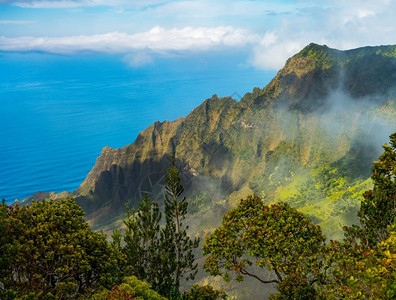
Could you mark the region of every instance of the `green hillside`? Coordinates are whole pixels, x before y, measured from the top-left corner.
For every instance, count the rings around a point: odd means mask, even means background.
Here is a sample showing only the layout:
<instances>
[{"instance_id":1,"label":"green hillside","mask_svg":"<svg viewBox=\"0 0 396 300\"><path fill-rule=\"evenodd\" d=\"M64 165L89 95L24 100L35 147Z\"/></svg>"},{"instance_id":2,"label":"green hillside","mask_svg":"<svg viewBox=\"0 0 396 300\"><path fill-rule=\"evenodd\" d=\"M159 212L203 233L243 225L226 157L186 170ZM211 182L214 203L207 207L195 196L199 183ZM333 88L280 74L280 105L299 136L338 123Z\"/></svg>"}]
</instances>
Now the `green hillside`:
<instances>
[{"instance_id":1,"label":"green hillside","mask_svg":"<svg viewBox=\"0 0 396 300\"><path fill-rule=\"evenodd\" d=\"M238 205L240 199L252 194L260 196L266 204L285 201L311 218L314 224L320 224L327 239L341 238L342 233L341 226L357 223L356 216L363 192L371 187L370 172L373 160L377 159L389 135L396 131L396 46L367 47L345 51L341 51L314 44L310 44L287 61L285 65L268 85L262 88L255 88L238 102L229 97L219 98L215 95L205 101L187 116L171 122L156 122L139 134L134 143L121 149L104 148L95 165L79 188L72 193L52 194L40 193L24 201L46 197L57 199L73 196L87 214L86 219L93 229L102 229L109 234L113 228L122 228L126 205L136 208L145 191L163 209L164 176L170 165L170 155L175 157L190 206L186 222L190 227L190 233L204 237L220 225L222 215ZM242 297L252 297L248 290L235 283L233 293ZM207 281L207 275L201 272L201 282Z\"/></svg>"},{"instance_id":2,"label":"green hillside","mask_svg":"<svg viewBox=\"0 0 396 300\"><path fill-rule=\"evenodd\" d=\"M272 81L265 88L255 88L238 102L229 97L219 98L215 95L205 101L187 116L171 122L156 122L139 134L134 143L121 149L104 148L94 167L79 188L71 194L86 211L88 220L94 228L110 229L119 226L127 205L135 207L146 190L161 206L165 172L169 165L169 156L174 154L178 166L182 171L183 183L194 207L191 219L197 230L206 230L218 224L216 213L234 207L239 199L249 194L261 195L267 203L283 200L310 215L314 222L323 225L327 237L337 237L340 233L340 224L350 224L355 221L354 216L363 191L369 187L368 179L371 163L381 151L380 147L396 127L395 91L396 73L395 46L366 47L347 51L341 51L314 44L310 44L288 60ZM52 196L63 199L68 193ZM44 194L40 194L35 198L42 198Z\"/></svg>"},{"instance_id":3,"label":"green hillside","mask_svg":"<svg viewBox=\"0 0 396 300\"><path fill-rule=\"evenodd\" d=\"M340 224L351 224L360 200L361 192L367 188L371 162L376 158L380 150L379 146L395 128L395 95L396 59L393 55L395 46L368 47L346 51L341 51L314 44L310 44L300 52L288 60L272 81L263 89L255 88L252 93L248 93L238 102L230 98L219 98L215 95L205 101L187 116L172 122L156 122L139 134L134 143L121 149L104 148L94 167L77 191L71 193L87 212L89 221L94 228L113 228L125 211L125 204L135 206L144 192L148 191L161 205L161 193L165 171L169 165L169 156L174 155L182 172L183 182L195 208L193 219L201 218L212 221L196 228L203 230L215 225L216 216L211 220L216 210L224 211L234 206L239 199L249 194L259 194L268 202L285 200L309 214L315 222L325 225L325 231L328 236L338 236Z\"/></svg>"}]
</instances>

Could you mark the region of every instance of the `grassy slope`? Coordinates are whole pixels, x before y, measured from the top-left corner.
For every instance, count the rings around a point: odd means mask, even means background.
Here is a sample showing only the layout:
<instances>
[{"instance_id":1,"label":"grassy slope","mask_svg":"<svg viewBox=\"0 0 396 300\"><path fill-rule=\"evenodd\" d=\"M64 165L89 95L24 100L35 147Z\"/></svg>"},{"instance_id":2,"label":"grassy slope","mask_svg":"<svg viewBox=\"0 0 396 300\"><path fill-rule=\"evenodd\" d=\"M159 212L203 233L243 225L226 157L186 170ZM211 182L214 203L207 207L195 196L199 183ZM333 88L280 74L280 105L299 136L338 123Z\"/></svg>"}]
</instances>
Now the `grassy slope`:
<instances>
[{"instance_id":1,"label":"grassy slope","mask_svg":"<svg viewBox=\"0 0 396 300\"><path fill-rule=\"evenodd\" d=\"M374 130L378 118L380 124L388 124L395 129L396 111L394 98L374 109L355 103L346 109L340 109L331 103L324 103L316 100L330 96L326 88L334 89L338 83L338 67L343 66L352 79L361 71L358 67L369 55L376 64L376 55L389 57L396 47L372 49L366 48L344 52L311 44L290 60L271 83L263 89L256 88L238 103L228 98L219 99L215 96L207 100L187 117L174 123L158 124L145 131L136 145L138 155L133 154L133 147L124 149L126 153L130 150L129 160L134 156L143 162L148 154L162 156L171 146L176 156L200 174L198 178L192 179L192 187L188 189L189 215L185 222L190 228L190 233L200 235L202 239L221 223L221 216L249 194L258 194L268 203L284 200L312 218L314 223L319 224L329 239L342 239L341 226L357 222L356 214L364 191L371 187L370 174L371 160L376 159L372 151L380 153L380 144L374 144L375 151L370 146L366 147L360 143L369 143L367 131ZM225 288L232 297L238 299L261 298L274 291L272 286L263 287L254 280L237 283L226 284L219 278L211 278L202 270L203 262L200 250L196 250L200 271L197 280L202 284L209 283L219 288ZM122 226L123 215L116 215L110 224L95 223L96 228L101 228L110 233L112 228ZM347 83L352 95L360 95L361 91L352 81ZM374 128L361 128L365 124L372 122ZM382 78L372 89L381 88ZM111 157L122 157L122 152ZM157 144L152 147L153 139ZM186 288L192 283L186 282ZM284 106L278 107L279 101Z\"/></svg>"},{"instance_id":2,"label":"grassy slope","mask_svg":"<svg viewBox=\"0 0 396 300\"><path fill-rule=\"evenodd\" d=\"M114 227L122 227L125 205L136 206L138 199L137 189L147 190L145 183L155 181L153 175L163 174L169 165L166 157L173 153L178 160L190 186L186 188L190 205L189 216L185 223L190 226L191 234L197 233L203 237L220 224L223 215L249 194L258 194L268 203L285 200L311 217L314 222L321 225L328 239L342 237L341 225L348 225L356 221L356 215L362 193L370 187L370 172L371 162L380 152L380 143L372 140L377 134L378 127L388 127L390 133L396 130L396 117L395 94L386 94L396 81L395 69L396 47L368 47L344 52L312 44L290 59L274 79L263 89L256 88L237 102L229 98L212 97L192 111L190 115L172 122L155 123L140 134L135 143L120 149L105 148L92 171L78 190L73 193L88 212L88 220L94 229L102 229L109 234ZM236 287L233 292L245 293L248 291ZM160 191L161 183L154 190ZM159 202L163 198L154 195ZM371 100L380 106L371 105Z\"/></svg>"},{"instance_id":3,"label":"grassy slope","mask_svg":"<svg viewBox=\"0 0 396 300\"><path fill-rule=\"evenodd\" d=\"M364 144L370 135L366 135L367 131L375 132L377 122L381 125L388 124L391 130L395 127L396 111L394 97L375 109L366 104L343 99L331 99L326 103L318 101L333 84L339 76L333 69L344 65L346 73L354 74L363 61L374 64L383 57L394 58L395 46L373 48L369 47L347 51L340 51L312 44L290 59L270 84L263 89L256 88L238 103L231 99L214 97L206 101L185 118L172 122L156 123L143 132L134 144L123 149L107 149L99 161L104 164L115 163L126 169L137 161L144 163L148 157L159 159L171 151L182 161L201 175L187 192L190 200L191 228L201 232L219 225L221 215L249 194L257 194L269 202L286 201L307 214L317 223L322 225L328 238L339 238L342 233L339 224L348 225L356 221L355 216L363 190L368 189L371 163L375 158L372 148L364 148L357 140ZM110 220L107 214L103 224L93 212L90 217L94 226L108 231L122 224L121 220L125 215L115 214ZM360 94L357 83L347 86L353 94ZM133 177L145 176L144 164L139 172L143 175L134 174L126 182L134 182ZM350 101L346 111L336 106L345 101ZM87 194L92 187L83 184L80 190ZM380 74L381 79L373 83L377 88L385 81ZM369 128L361 128L367 124L371 124ZM95 178L91 175L90 180L95 183ZM381 146L376 144L376 153ZM117 179L113 177L113 182L118 184ZM99 163L95 168L101 169Z\"/></svg>"}]
</instances>

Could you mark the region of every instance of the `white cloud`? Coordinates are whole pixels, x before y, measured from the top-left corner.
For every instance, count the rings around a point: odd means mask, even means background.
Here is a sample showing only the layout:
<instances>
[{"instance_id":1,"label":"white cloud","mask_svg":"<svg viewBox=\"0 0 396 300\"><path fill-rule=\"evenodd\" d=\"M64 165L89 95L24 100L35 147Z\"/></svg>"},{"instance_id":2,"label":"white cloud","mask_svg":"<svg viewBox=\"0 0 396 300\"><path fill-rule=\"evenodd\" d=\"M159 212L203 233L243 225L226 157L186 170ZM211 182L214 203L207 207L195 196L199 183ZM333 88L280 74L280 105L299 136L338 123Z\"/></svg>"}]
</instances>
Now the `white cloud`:
<instances>
[{"instance_id":1,"label":"white cloud","mask_svg":"<svg viewBox=\"0 0 396 300\"><path fill-rule=\"evenodd\" d=\"M264 1L232 0L106 0L20 0L8 1L0 0L0 3L5 2L24 7L47 8L108 6L114 8L94 10L81 9L81 13L67 15L67 26L60 21L54 23L52 18L40 19L40 26L30 29L26 25L16 32L15 37L0 37L0 51L28 51L33 50L57 53L73 53L81 51L99 51L97 52L132 54L126 58L130 65L139 65L149 63L155 52L224 49L249 45L246 49L250 64L263 69L279 69L288 58L312 42L340 49L347 49L369 45L394 44L396 40L396 24L393 19L396 9L396 1L390 0L367 1L363 0L311 0L283 1L272 0ZM60 33L69 36L53 37ZM39 34L43 37L33 37Z\"/></svg>"},{"instance_id":2,"label":"white cloud","mask_svg":"<svg viewBox=\"0 0 396 300\"><path fill-rule=\"evenodd\" d=\"M282 67L287 59L308 44L312 42L320 44L325 44L333 48L348 49L370 45L395 44L396 38L396 24L394 21L394 14L396 11L396 1L383 0L379 0L375 2L359 0L344 1L338 0L327 1L328 5L320 7L307 8L299 10L295 14L284 19L280 25L265 34L260 43L255 45L251 60L251 63L257 67L265 69L278 69Z\"/></svg>"},{"instance_id":3,"label":"white cloud","mask_svg":"<svg viewBox=\"0 0 396 300\"><path fill-rule=\"evenodd\" d=\"M269 45L266 43L266 39L264 38L260 45L256 46L253 51L253 57L251 63L255 66L262 69L272 69L276 70L280 68L285 63L286 59L301 50L301 49L307 44L299 41L293 41L274 42Z\"/></svg>"},{"instance_id":4,"label":"white cloud","mask_svg":"<svg viewBox=\"0 0 396 300\"><path fill-rule=\"evenodd\" d=\"M133 34L129 34L117 32L86 36L52 37L17 37L11 38L2 36L0 39L0 50L5 51L40 51L52 53L69 54L81 51L92 51L108 53L127 53L142 49L149 49L156 52L167 51L191 51L204 50L222 47L242 47L257 40L257 36L242 29L238 29L231 27L216 27L214 28L202 27L195 28L191 27L167 29L157 26L146 32Z\"/></svg>"}]
</instances>

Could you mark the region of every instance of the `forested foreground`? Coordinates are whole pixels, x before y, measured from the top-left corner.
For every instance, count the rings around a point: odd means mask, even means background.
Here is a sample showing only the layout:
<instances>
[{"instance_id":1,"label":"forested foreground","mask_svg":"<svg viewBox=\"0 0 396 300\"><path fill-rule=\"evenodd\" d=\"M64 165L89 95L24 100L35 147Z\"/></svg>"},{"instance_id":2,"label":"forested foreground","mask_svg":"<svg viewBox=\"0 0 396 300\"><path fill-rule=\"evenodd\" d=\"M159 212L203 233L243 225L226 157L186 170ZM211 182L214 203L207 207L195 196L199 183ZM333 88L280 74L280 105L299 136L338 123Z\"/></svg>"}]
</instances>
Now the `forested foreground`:
<instances>
[{"instance_id":1,"label":"forested foreground","mask_svg":"<svg viewBox=\"0 0 396 300\"><path fill-rule=\"evenodd\" d=\"M137 210L128 211L128 218L124 221L126 232L114 231L109 243L104 234L92 231L84 219L84 211L72 199L34 202L28 206L9 206L4 203L0 204L0 299L221 299L227 297L223 291L216 290L212 287L194 285L189 291L184 291L182 285L184 279L193 280L197 272L194 251L198 246L200 240L187 234L187 227L183 224L188 208L188 203L183 194L184 189L180 182L179 172L173 161L166 175L165 211L161 213L157 203L152 202L147 195L143 197ZM358 213L359 225L343 228L345 237L342 241L327 241L320 227L286 203L267 205L257 196L249 196L223 217L222 225L207 236L203 244L203 253L206 257L204 268L210 275L223 277L225 281L236 280L241 281L246 277L253 277L261 285L272 284L278 289L271 299L396 299L396 132L390 136L390 145L385 144L383 153L372 167L373 189L366 191ZM261 268L270 271L262 273Z\"/></svg>"}]
</instances>

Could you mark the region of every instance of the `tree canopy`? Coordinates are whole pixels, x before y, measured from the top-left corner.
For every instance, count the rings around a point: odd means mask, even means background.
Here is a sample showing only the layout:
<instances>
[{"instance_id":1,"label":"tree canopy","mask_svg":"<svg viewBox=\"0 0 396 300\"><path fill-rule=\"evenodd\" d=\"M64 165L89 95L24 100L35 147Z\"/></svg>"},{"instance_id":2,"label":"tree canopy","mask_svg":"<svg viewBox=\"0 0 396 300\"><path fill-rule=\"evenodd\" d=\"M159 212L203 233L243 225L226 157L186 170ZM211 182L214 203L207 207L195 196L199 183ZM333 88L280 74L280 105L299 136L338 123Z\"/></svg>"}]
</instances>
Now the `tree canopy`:
<instances>
[{"instance_id":1,"label":"tree canopy","mask_svg":"<svg viewBox=\"0 0 396 300\"><path fill-rule=\"evenodd\" d=\"M94 294L91 298L93 300L100 300L107 299L116 300L120 299L127 300L137 299L146 300L166 300L167 298L163 297L153 290L152 290L150 285L146 282L140 280L134 276L129 276L124 278L121 284L113 286L112 290L103 289Z\"/></svg>"},{"instance_id":2,"label":"tree canopy","mask_svg":"<svg viewBox=\"0 0 396 300\"><path fill-rule=\"evenodd\" d=\"M390 145L386 144L383 146L384 152L380 156L378 161L373 162L372 173L371 179L372 179L374 185L373 189L365 192L358 215L361 225L361 240L371 246L373 246L388 238L389 234L387 227L392 225L396 216L396 132L390 136Z\"/></svg>"},{"instance_id":3,"label":"tree canopy","mask_svg":"<svg viewBox=\"0 0 396 300\"><path fill-rule=\"evenodd\" d=\"M194 279L197 272L197 265L193 251L199 244L199 238L192 238L187 234L188 226L182 224L186 217L188 207L188 203L185 196L183 196L184 188L181 182L178 169L175 165L175 161L173 157L171 159L171 166L168 170L165 177L167 182L165 196L165 214L166 220L165 225L161 233L163 246L164 255L163 266L166 271L163 277L164 281L168 281L167 286L171 286L175 292L175 296L178 296L180 285L181 278Z\"/></svg>"},{"instance_id":4,"label":"tree canopy","mask_svg":"<svg viewBox=\"0 0 396 300\"><path fill-rule=\"evenodd\" d=\"M161 218L161 214L159 211L158 204L152 202L146 193L140 202L138 211L128 212L128 218L124 222L126 229L124 240L124 245L121 250L125 256L128 268L124 264L124 268L130 270L132 274L138 278L151 284L156 289L160 283L161 257L160 222Z\"/></svg>"},{"instance_id":5,"label":"tree canopy","mask_svg":"<svg viewBox=\"0 0 396 300\"><path fill-rule=\"evenodd\" d=\"M396 132L390 136L390 146L385 143L383 153L373 165L372 171L373 189L366 191L358 215L361 224L345 228L345 239L341 241L331 241L327 244L319 226L313 225L310 219L284 203L280 203L266 206L258 196L251 196L241 200L238 206L227 213L222 220L222 225L204 240L203 253L208 256L205 262L205 269L212 275L222 275L226 281L230 280L230 275L235 274L237 280L243 280L244 276L254 277L263 284L275 283L279 291L271 298L304 299L320 298L329 299L394 299L396 295L396 183ZM269 277L259 275L256 267L263 268L271 272Z\"/></svg>"},{"instance_id":6,"label":"tree canopy","mask_svg":"<svg viewBox=\"0 0 396 300\"><path fill-rule=\"evenodd\" d=\"M161 228L160 224L162 215L159 211L158 204L151 201L147 194L142 198L137 211L128 212L128 217L124 222L126 229L122 246L121 241L122 237L118 230L113 235L113 242L116 246L117 252L125 258L124 270L129 274L149 283L153 289L163 296L176 299L181 296L180 289L180 282L182 278L193 279L197 271L197 266L192 250L198 247L199 239L190 237L187 233L188 227L183 224L187 213L188 203L183 195L184 189L180 181L179 172L172 158L171 165L165 176L167 182L164 201L165 207L165 224Z\"/></svg>"},{"instance_id":7,"label":"tree canopy","mask_svg":"<svg viewBox=\"0 0 396 300\"><path fill-rule=\"evenodd\" d=\"M327 258L332 263L331 280L322 291L325 297L357 299L363 298L384 299L396 299L396 229L395 225L396 215L396 132L390 136L390 147L387 143L383 146L384 152L380 156L378 161L373 162L372 173L373 189L366 191L358 214L360 226L345 227L345 238L343 242L333 241L329 244Z\"/></svg>"},{"instance_id":8,"label":"tree canopy","mask_svg":"<svg viewBox=\"0 0 396 300\"><path fill-rule=\"evenodd\" d=\"M0 299L73 299L80 298L105 299L226 299L225 293L206 286L193 285L191 289L182 294L180 284L182 278L193 279L198 269L193 252L200 240L187 235L188 227L183 224L187 213L188 203L183 195L184 189L180 181L179 172L173 159L172 164L166 175L165 208L165 224L161 226L161 215L158 204L151 201L147 194L142 198L137 211L133 210L125 221L126 231L124 236L118 231L114 231L111 244L106 241L104 234L92 231L84 219L84 212L74 199L33 201L31 205L14 207L6 205L4 201L0 204ZM223 216L221 225L205 238L202 254L207 255L204 267L211 275L221 275L227 282L233 277L240 282L248 275L263 284L275 284L279 292L272 295L272 299L396 299L396 132L390 136L390 146L384 145L384 152L374 164L372 170L373 189L366 191L358 215L360 224L345 228L345 240L327 242L318 225L314 225L311 220L285 202L267 205L257 196L249 196Z\"/></svg>"},{"instance_id":9,"label":"tree canopy","mask_svg":"<svg viewBox=\"0 0 396 300\"><path fill-rule=\"evenodd\" d=\"M205 239L203 247L204 255L209 255L205 262L205 269L212 275L223 275L225 280L229 280L231 272L235 274L237 280L243 280L243 276L253 277L262 283L275 283L285 296L296 297L300 294L304 294L314 296L313 284L321 279L322 257L325 239L319 226L312 225L311 220L285 203L280 203L268 206L264 205L263 201L258 196L250 196L246 199L242 199L238 206L227 213L223 218L221 226ZM270 278L260 277L254 268L255 266L272 271Z\"/></svg>"},{"instance_id":10,"label":"tree canopy","mask_svg":"<svg viewBox=\"0 0 396 300\"><path fill-rule=\"evenodd\" d=\"M45 201L33 202L31 206L21 206L10 207L4 203L0 205L1 224L0 249L1 263L0 278L0 292L3 297L30 295L42 298L76 298L82 295L90 295L97 287L110 285L114 274L112 249L102 234L91 231L84 219L84 213L74 200L70 199L55 201Z\"/></svg>"}]
</instances>

